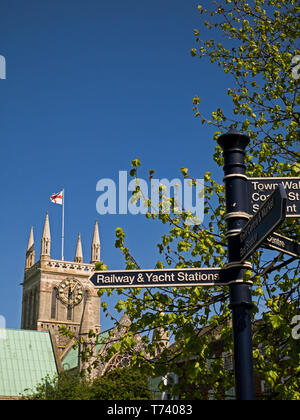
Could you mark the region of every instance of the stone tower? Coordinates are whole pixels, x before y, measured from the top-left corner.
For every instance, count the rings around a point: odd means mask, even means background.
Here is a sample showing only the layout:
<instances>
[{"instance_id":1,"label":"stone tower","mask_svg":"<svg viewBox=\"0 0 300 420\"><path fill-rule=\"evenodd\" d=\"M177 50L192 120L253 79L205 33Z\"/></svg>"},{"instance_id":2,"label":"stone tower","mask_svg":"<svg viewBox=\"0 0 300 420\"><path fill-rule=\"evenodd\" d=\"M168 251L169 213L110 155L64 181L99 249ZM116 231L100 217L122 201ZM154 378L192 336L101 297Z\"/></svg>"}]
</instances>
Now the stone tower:
<instances>
[{"instance_id":1,"label":"stone tower","mask_svg":"<svg viewBox=\"0 0 300 420\"><path fill-rule=\"evenodd\" d=\"M35 247L32 227L31 229L26 254L26 258L23 288L22 311L21 328L42 331L50 331L55 338L58 349L62 352L70 339L59 333L59 327L67 327L76 337L87 335L90 330L100 334L100 300L95 289L89 279L94 270L94 263L100 260L100 242L98 225L96 221L93 233L91 263L89 264L83 262L81 238L79 233L74 261L64 261L51 259L51 241L49 215L46 215L41 243L40 261L35 262Z\"/></svg>"}]
</instances>

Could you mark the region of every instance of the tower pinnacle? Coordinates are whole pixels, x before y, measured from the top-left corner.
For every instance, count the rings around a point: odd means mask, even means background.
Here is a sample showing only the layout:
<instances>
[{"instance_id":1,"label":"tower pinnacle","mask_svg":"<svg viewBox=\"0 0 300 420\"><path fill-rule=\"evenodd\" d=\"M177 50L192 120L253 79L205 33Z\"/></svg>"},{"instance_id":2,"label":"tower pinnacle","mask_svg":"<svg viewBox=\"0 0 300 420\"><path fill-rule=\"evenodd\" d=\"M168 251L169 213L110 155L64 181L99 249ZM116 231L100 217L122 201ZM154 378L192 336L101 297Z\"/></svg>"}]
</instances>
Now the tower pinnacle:
<instances>
[{"instance_id":1,"label":"tower pinnacle","mask_svg":"<svg viewBox=\"0 0 300 420\"><path fill-rule=\"evenodd\" d=\"M82 263L83 261L83 259L82 246L80 232L78 235L77 245L76 248L75 257L74 261L78 263Z\"/></svg>"},{"instance_id":2,"label":"tower pinnacle","mask_svg":"<svg viewBox=\"0 0 300 420\"><path fill-rule=\"evenodd\" d=\"M99 262L100 260L100 239L99 234L98 221L96 220L94 228L91 250L91 263Z\"/></svg>"},{"instance_id":3,"label":"tower pinnacle","mask_svg":"<svg viewBox=\"0 0 300 420\"><path fill-rule=\"evenodd\" d=\"M29 268L34 265L35 261L35 255L34 242L33 227L31 227L30 234L27 247L26 254L26 262L25 267L26 269Z\"/></svg>"},{"instance_id":4,"label":"tower pinnacle","mask_svg":"<svg viewBox=\"0 0 300 420\"><path fill-rule=\"evenodd\" d=\"M45 221L43 233L41 243L41 257L43 257L50 258L50 249L51 241L50 228L48 212L47 211Z\"/></svg>"}]
</instances>

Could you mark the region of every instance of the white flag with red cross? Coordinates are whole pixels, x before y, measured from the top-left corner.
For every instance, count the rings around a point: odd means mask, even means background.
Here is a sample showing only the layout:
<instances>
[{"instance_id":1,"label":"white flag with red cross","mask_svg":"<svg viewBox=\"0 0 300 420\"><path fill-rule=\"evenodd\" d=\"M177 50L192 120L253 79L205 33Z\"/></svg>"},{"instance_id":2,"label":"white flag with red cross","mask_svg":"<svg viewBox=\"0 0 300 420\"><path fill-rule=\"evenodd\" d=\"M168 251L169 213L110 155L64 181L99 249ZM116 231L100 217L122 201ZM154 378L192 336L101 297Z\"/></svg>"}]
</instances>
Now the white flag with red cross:
<instances>
[{"instance_id":1,"label":"white flag with red cross","mask_svg":"<svg viewBox=\"0 0 300 420\"><path fill-rule=\"evenodd\" d=\"M56 194L51 195L50 200L53 203L62 205L63 203L63 189L62 191Z\"/></svg>"}]
</instances>

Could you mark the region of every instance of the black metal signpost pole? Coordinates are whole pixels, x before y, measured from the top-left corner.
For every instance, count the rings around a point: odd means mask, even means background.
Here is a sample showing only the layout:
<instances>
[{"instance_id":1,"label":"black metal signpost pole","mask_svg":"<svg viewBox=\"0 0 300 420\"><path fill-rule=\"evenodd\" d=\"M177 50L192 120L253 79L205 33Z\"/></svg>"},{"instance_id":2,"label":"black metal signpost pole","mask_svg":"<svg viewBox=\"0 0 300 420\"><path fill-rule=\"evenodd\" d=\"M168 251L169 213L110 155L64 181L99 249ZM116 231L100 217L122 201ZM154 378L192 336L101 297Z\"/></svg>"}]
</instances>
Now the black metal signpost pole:
<instances>
[{"instance_id":1,"label":"black metal signpost pole","mask_svg":"<svg viewBox=\"0 0 300 420\"><path fill-rule=\"evenodd\" d=\"M234 347L234 358L236 399L241 400L255 400L254 389L252 345L251 320L251 312L252 306L251 285L239 281L247 269L251 268L251 264L247 262L241 263L239 255L239 233L249 219L248 211L247 178L245 174L246 168L244 163L245 149L249 142L249 137L235 130L231 130L227 133L222 135L218 138L218 143L223 148L224 164L224 177L226 196L226 210L227 232L228 254L228 267L235 267L237 270L230 271L237 273L237 277L228 279L230 283L230 305L232 312L232 316Z\"/></svg>"}]
</instances>

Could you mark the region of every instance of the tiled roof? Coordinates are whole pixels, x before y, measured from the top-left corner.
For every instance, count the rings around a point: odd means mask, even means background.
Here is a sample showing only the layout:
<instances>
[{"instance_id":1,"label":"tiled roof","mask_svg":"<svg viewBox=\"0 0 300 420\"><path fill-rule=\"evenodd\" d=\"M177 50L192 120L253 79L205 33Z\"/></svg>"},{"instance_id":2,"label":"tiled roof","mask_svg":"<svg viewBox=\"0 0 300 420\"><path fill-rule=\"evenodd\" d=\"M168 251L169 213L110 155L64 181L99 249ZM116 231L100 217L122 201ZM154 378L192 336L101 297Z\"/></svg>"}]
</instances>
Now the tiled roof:
<instances>
[{"instance_id":1,"label":"tiled roof","mask_svg":"<svg viewBox=\"0 0 300 420\"><path fill-rule=\"evenodd\" d=\"M0 329L0 396L6 397L30 394L36 387L48 374L51 378L58 372L51 340L49 332L43 332L27 330Z\"/></svg>"}]
</instances>

